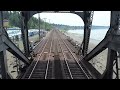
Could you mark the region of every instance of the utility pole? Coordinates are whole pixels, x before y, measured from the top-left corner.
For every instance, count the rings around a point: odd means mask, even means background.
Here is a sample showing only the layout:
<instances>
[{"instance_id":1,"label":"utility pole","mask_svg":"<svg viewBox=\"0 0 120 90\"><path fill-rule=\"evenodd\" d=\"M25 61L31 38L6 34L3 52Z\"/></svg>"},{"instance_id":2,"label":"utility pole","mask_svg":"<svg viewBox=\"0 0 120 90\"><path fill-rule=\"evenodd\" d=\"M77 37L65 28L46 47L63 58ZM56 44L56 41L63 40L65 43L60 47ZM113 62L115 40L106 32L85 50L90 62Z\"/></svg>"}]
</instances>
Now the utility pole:
<instances>
[{"instance_id":1,"label":"utility pole","mask_svg":"<svg viewBox=\"0 0 120 90\"><path fill-rule=\"evenodd\" d=\"M45 29L46 31L46 19L48 18L42 18L44 19Z\"/></svg>"},{"instance_id":2,"label":"utility pole","mask_svg":"<svg viewBox=\"0 0 120 90\"><path fill-rule=\"evenodd\" d=\"M50 24L50 18L48 23Z\"/></svg>"},{"instance_id":3,"label":"utility pole","mask_svg":"<svg viewBox=\"0 0 120 90\"><path fill-rule=\"evenodd\" d=\"M50 18L49 21L49 25L51 26L50 22ZM51 29L51 28L50 27L50 29Z\"/></svg>"},{"instance_id":4,"label":"utility pole","mask_svg":"<svg viewBox=\"0 0 120 90\"><path fill-rule=\"evenodd\" d=\"M38 24L39 28L39 42L40 40L40 13L38 13L38 14L39 26Z\"/></svg>"}]
</instances>

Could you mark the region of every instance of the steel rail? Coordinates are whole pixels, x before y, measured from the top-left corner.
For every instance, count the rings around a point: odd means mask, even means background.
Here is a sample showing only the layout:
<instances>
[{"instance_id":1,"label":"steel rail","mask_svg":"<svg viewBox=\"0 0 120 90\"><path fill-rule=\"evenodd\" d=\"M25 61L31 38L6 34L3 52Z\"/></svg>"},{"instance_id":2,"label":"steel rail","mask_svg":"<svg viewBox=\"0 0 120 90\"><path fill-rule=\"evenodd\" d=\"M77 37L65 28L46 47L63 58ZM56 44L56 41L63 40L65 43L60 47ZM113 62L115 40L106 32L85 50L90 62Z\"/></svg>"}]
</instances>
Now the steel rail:
<instances>
[{"instance_id":1,"label":"steel rail","mask_svg":"<svg viewBox=\"0 0 120 90\"><path fill-rule=\"evenodd\" d=\"M50 60L50 56L52 48L53 39L51 37L51 42L49 54L47 64L45 75L45 79L47 79L48 71L49 64ZM54 32L53 31L53 33L54 33Z\"/></svg>"},{"instance_id":2,"label":"steel rail","mask_svg":"<svg viewBox=\"0 0 120 90\"><path fill-rule=\"evenodd\" d=\"M62 46L61 46L60 41L58 40L58 43L59 43L65 62L65 63L67 65L67 68L71 79L73 79L73 77L71 72L68 63L67 63L67 59L63 50ZM59 34L58 34L59 35ZM60 37L60 36L59 37Z\"/></svg>"},{"instance_id":3,"label":"steel rail","mask_svg":"<svg viewBox=\"0 0 120 90\"><path fill-rule=\"evenodd\" d=\"M42 55L48 42L50 38L49 38L45 44L45 45L42 50L42 51L39 56L37 61L34 66L28 78L29 79L30 79L38 63L39 59ZM50 34L51 34L51 33L50 32Z\"/></svg>"},{"instance_id":4,"label":"steel rail","mask_svg":"<svg viewBox=\"0 0 120 90\"><path fill-rule=\"evenodd\" d=\"M33 60L32 62L25 73L22 78L26 77L25 76L28 72L34 62ZM38 43L39 45L42 44L42 45L39 50L45 45L42 43L42 42L44 38ZM36 48L35 46L34 50ZM47 42L46 40L45 42ZM38 45L37 46L38 48ZM39 51L38 50L38 52L39 52Z\"/></svg>"},{"instance_id":5,"label":"steel rail","mask_svg":"<svg viewBox=\"0 0 120 90\"><path fill-rule=\"evenodd\" d=\"M45 40L44 36L43 38L40 42L43 42L41 41ZM39 53L40 51L40 49L36 52ZM38 43L40 44L42 43ZM41 48L43 47L39 47ZM49 33L50 33L50 32L49 31Z\"/></svg>"},{"instance_id":6,"label":"steel rail","mask_svg":"<svg viewBox=\"0 0 120 90\"><path fill-rule=\"evenodd\" d=\"M69 51L78 65L85 75L89 80L89 77L86 73L82 67L79 63L77 59L74 55L70 48L68 46L65 42L60 36L58 32L58 34L59 36Z\"/></svg>"}]
</instances>

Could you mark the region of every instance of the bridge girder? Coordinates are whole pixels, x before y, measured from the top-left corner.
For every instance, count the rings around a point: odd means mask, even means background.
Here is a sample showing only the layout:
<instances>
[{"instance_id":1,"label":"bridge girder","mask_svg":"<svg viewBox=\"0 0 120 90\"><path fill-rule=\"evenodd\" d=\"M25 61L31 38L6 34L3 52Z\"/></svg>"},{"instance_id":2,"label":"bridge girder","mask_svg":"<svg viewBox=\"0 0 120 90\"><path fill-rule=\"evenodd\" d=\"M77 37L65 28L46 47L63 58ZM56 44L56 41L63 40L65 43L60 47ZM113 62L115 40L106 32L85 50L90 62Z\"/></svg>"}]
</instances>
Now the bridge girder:
<instances>
[{"instance_id":1,"label":"bridge girder","mask_svg":"<svg viewBox=\"0 0 120 90\"><path fill-rule=\"evenodd\" d=\"M120 54L120 33L119 29L120 25L120 11L111 11L111 14L110 27L104 39L89 53L84 57L83 58L81 62L85 62L83 63L93 75L94 76L96 76L97 78L101 79L112 79L113 77L113 73L115 73L116 75L116 79L120 78L119 77L119 73L118 62L117 63L118 58L120 58L118 55ZM104 50L106 50L104 49L108 48L108 52L107 61L105 72L104 70L103 74L101 74L95 70L95 67L93 70L93 66L89 65L91 63L87 62L89 61ZM116 63L116 73L115 72L115 71L113 67ZM97 77L97 76L98 73L100 75ZM96 71L97 73L95 73Z\"/></svg>"},{"instance_id":2,"label":"bridge girder","mask_svg":"<svg viewBox=\"0 0 120 90\"><path fill-rule=\"evenodd\" d=\"M81 62L86 66L87 70L91 72L95 78L110 79L111 79L113 75L113 71L114 61L116 61L116 66L117 64L117 57L118 59L117 53L119 53L120 55L120 32L119 28L120 22L120 11L111 11L111 16L110 27L105 37L91 52L87 54L88 47L89 43L90 31L91 31L92 19L93 13L92 11L88 11L80 12L70 11L70 13L72 13L76 14L81 17L84 23L84 35L82 51L84 57L83 58ZM21 58L21 60L27 64L30 62L28 60L24 55L7 37L5 33L3 34L5 35L1 35L2 38L0 38L1 39L0 46L4 46L3 47L0 52L1 57L0 60L1 60L3 64L6 63L5 59L6 55L5 54L5 50L9 50L10 51L19 58ZM21 29L23 37L23 42L26 55L27 56L29 56L29 48L28 33L28 29L27 24L29 20L34 14L44 12L42 11L21 11L21 25L22 29ZM107 61L106 68L103 74L102 75L87 61L89 61L104 50L106 50L104 49L108 48L108 56ZM4 64L3 67L3 73L7 78L7 73L5 72L4 71L7 70L5 65ZM1 31L5 31L2 28L1 28ZM118 78L118 75L115 76ZM58 12L60 11L56 11L54 12ZM2 22L0 25L2 26ZM2 39L3 37L5 39ZM118 69L117 67L116 69ZM2 41L3 40L5 41ZM16 52L18 53L15 53Z\"/></svg>"},{"instance_id":3,"label":"bridge girder","mask_svg":"<svg viewBox=\"0 0 120 90\"><path fill-rule=\"evenodd\" d=\"M28 59L27 60L27 56L26 58L23 53L21 51L9 38L6 31L4 30L3 25L3 13L4 12L0 11L0 64L1 68L0 69L1 69L1 73L2 79L6 79L11 78L10 74L8 73L7 66L7 61L6 50L10 51L10 52L22 61L27 65L31 64L30 63Z\"/></svg>"},{"instance_id":4,"label":"bridge girder","mask_svg":"<svg viewBox=\"0 0 120 90\"><path fill-rule=\"evenodd\" d=\"M46 12L44 11L22 11L20 12L24 14L22 15L26 18L28 18L27 21L28 22L31 17L36 14L39 13ZM62 12L58 11L50 11L56 13L57 13L61 12L59 13L73 13L81 17L84 22L84 12L79 12L71 11L67 12L67 11ZM25 15L26 15L26 16L25 17Z\"/></svg>"},{"instance_id":5,"label":"bridge girder","mask_svg":"<svg viewBox=\"0 0 120 90\"><path fill-rule=\"evenodd\" d=\"M79 16L83 20L84 24L84 33L83 46L82 51L83 55L86 55L87 53L89 42L90 35L92 22L92 17L90 16L93 16L93 11L52 11L50 12L60 13L58 12L63 13L73 13ZM46 12L44 11L21 11L21 14L23 19L21 20L23 20L22 23L22 29L21 30L23 38L22 36L23 40L23 42L25 53L25 54L28 58L29 54L29 46L28 33L28 29L27 24L29 20L34 14L39 13Z\"/></svg>"},{"instance_id":6,"label":"bridge girder","mask_svg":"<svg viewBox=\"0 0 120 90\"><path fill-rule=\"evenodd\" d=\"M84 47L80 47L83 55L84 57L87 53L89 42L90 35L92 23L93 15L93 11L85 11L81 12L77 11L53 11L56 13L60 13L58 12L63 13L72 13L78 15L83 20L84 24L84 36L82 46ZM24 48L26 54L28 57L29 52L29 48L28 33L27 24L29 20L33 15L37 13L41 13L45 11L21 11L21 14L24 20L22 25L25 26L23 28L25 29L21 29L22 31L23 40Z\"/></svg>"}]
</instances>

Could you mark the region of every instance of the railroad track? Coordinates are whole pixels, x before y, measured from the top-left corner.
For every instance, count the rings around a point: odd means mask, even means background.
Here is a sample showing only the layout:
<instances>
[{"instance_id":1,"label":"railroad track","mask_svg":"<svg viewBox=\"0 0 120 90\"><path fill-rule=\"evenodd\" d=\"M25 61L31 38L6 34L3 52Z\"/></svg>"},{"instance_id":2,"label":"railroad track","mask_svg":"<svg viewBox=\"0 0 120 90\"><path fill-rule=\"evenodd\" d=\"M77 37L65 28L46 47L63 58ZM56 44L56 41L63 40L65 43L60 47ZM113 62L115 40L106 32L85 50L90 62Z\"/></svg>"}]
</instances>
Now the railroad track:
<instances>
[{"instance_id":1,"label":"railroad track","mask_svg":"<svg viewBox=\"0 0 120 90\"><path fill-rule=\"evenodd\" d=\"M64 39L61 38L65 37L60 33L57 31L55 32L57 32L60 39L59 41L58 39L60 47L61 48L64 59L63 64L64 72L65 76L64 74L66 80L67 79L91 79L92 78L90 74L87 72L83 66L84 65L82 65L78 62L78 58L77 57L73 51L74 50L69 47L71 46L67 44L69 43L66 43ZM67 52L66 49L63 49L66 47L67 48ZM61 39L61 43L60 41ZM64 44L64 48L63 46ZM71 56L73 57L70 57Z\"/></svg>"},{"instance_id":2,"label":"railroad track","mask_svg":"<svg viewBox=\"0 0 120 90\"><path fill-rule=\"evenodd\" d=\"M33 61L31 65L26 72L22 79L44 79L51 78L52 77L51 73L51 69L52 65L51 67L50 56L52 44L52 37L49 37L52 36L53 33L51 32L48 38L47 36L47 40L43 43L45 44L41 44L43 45L42 48L38 49L38 52L36 53L41 53L37 55L39 56L34 59L37 59Z\"/></svg>"},{"instance_id":3,"label":"railroad track","mask_svg":"<svg viewBox=\"0 0 120 90\"><path fill-rule=\"evenodd\" d=\"M56 30L51 30L53 31L50 31L49 35L46 36L42 42L41 40L40 46L39 44L35 53L37 54L37 55L32 63L24 75L22 79L89 79L93 78L91 76L84 67L78 60L75 49L72 45L71 46L69 41L68 43L66 36L63 35L63 34Z\"/></svg>"}]
</instances>

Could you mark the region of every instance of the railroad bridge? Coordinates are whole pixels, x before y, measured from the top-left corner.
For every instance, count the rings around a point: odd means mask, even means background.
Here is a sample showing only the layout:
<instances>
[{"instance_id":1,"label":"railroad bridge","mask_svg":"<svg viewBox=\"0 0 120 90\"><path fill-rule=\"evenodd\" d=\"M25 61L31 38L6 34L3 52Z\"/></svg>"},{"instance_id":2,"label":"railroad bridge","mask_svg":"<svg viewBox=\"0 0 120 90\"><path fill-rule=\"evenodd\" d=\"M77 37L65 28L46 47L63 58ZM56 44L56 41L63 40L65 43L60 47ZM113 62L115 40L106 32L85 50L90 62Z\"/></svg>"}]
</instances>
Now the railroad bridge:
<instances>
[{"instance_id":1,"label":"railroad bridge","mask_svg":"<svg viewBox=\"0 0 120 90\"><path fill-rule=\"evenodd\" d=\"M44 12L42 11L22 11L20 12L21 16L21 27L22 37L24 48L24 53L11 41L6 32L3 26L3 11L0 11L0 59L1 79L13 79L8 71L6 55L6 50L7 50L17 57L20 62L21 60L24 64L24 67L18 69L21 71L17 79L119 79L119 63L118 63L120 56L120 33L119 29L120 21L120 12L118 11L111 11L110 20L110 26L104 38L93 50L88 53L88 48L90 37L92 22L94 11L67 11L63 13L72 13L76 14L81 17L84 23L84 33L83 40L80 46L76 46L72 44L67 36L63 33L56 29L51 30L47 33L45 37L40 40L40 41L32 51L33 52L30 52L28 36L28 28L27 24L29 20L34 14ZM107 56L107 61L105 69L103 73L102 75L98 70L97 71L89 61L106 49L108 49ZM54 13L60 12L62 13L64 12L58 11L54 11Z\"/></svg>"}]
</instances>

